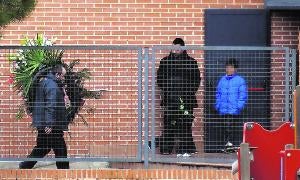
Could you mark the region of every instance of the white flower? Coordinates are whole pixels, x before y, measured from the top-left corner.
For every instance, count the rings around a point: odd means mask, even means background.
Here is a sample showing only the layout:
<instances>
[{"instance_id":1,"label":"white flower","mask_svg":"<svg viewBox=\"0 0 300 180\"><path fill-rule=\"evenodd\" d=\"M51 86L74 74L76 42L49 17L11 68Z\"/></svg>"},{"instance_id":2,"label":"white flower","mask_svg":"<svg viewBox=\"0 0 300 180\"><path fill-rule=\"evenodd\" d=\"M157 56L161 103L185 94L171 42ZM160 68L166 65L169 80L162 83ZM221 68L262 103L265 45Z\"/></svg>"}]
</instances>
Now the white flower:
<instances>
[{"instance_id":1,"label":"white flower","mask_svg":"<svg viewBox=\"0 0 300 180\"><path fill-rule=\"evenodd\" d=\"M13 66L15 69L19 69L21 67L17 64L19 63L14 63Z\"/></svg>"},{"instance_id":2,"label":"white flower","mask_svg":"<svg viewBox=\"0 0 300 180\"><path fill-rule=\"evenodd\" d=\"M25 56L22 54L21 56L20 54L19 60L25 60Z\"/></svg>"},{"instance_id":3,"label":"white flower","mask_svg":"<svg viewBox=\"0 0 300 180\"><path fill-rule=\"evenodd\" d=\"M55 44L56 40L57 42L57 37L55 37L49 40L53 43L51 44Z\"/></svg>"},{"instance_id":4,"label":"white flower","mask_svg":"<svg viewBox=\"0 0 300 180\"><path fill-rule=\"evenodd\" d=\"M46 46L52 46L52 44L51 40L46 40L44 44Z\"/></svg>"},{"instance_id":5,"label":"white flower","mask_svg":"<svg viewBox=\"0 0 300 180\"><path fill-rule=\"evenodd\" d=\"M184 108L184 105L180 105L179 108L181 110L185 109Z\"/></svg>"},{"instance_id":6,"label":"white flower","mask_svg":"<svg viewBox=\"0 0 300 180\"><path fill-rule=\"evenodd\" d=\"M22 54L23 53L23 49L21 49L17 50L18 55L19 54Z\"/></svg>"},{"instance_id":7,"label":"white flower","mask_svg":"<svg viewBox=\"0 0 300 180\"><path fill-rule=\"evenodd\" d=\"M35 41L31 39L26 43L26 46L34 46L35 45Z\"/></svg>"}]
</instances>

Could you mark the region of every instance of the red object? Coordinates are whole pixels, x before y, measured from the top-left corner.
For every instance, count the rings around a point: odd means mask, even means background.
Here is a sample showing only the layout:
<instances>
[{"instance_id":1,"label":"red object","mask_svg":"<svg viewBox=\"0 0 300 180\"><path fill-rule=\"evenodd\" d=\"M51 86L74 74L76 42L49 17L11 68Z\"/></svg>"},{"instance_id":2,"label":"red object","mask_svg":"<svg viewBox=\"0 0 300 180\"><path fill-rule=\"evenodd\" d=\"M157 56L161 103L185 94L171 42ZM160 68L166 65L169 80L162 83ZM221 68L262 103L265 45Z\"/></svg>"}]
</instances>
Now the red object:
<instances>
[{"instance_id":1,"label":"red object","mask_svg":"<svg viewBox=\"0 0 300 180\"><path fill-rule=\"evenodd\" d=\"M8 84L13 84L14 80L14 79L13 75L10 75L7 81Z\"/></svg>"},{"instance_id":2,"label":"red object","mask_svg":"<svg viewBox=\"0 0 300 180\"><path fill-rule=\"evenodd\" d=\"M294 144L294 129L289 122L286 122L277 129L275 130L267 130L257 123L245 123L243 131L243 143L249 143L249 147L257 147L253 152L254 160L250 162L250 176L256 180L280 180L280 170L281 164L280 160L281 156L280 151L284 150L286 144ZM238 178L241 179L240 173Z\"/></svg>"},{"instance_id":3,"label":"red object","mask_svg":"<svg viewBox=\"0 0 300 180\"><path fill-rule=\"evenodd\" d=\"M265 88L248 88L248 91L265 91Z\"/></svg>"},{"instance_id":4,"label":"red object","mask_svg":"<svg viewBox=\"0 0 300 180\"><path fill-rule=\"evenodd\" d=\"M282 180L297 180L297 172L300 167L300 150L294 149L290 149L292 150L286 150L281 152L282 164Z\"/></svg>"}]
</instances>

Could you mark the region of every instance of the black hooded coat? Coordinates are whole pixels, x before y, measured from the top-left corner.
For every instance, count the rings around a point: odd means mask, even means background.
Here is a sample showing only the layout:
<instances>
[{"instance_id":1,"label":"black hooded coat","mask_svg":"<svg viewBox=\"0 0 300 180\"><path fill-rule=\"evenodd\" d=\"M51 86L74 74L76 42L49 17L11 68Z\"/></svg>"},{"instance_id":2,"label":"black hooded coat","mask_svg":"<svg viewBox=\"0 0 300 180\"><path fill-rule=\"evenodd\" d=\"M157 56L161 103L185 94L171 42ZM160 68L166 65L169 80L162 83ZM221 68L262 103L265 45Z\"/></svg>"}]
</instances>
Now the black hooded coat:
<instances>
[{"instance_id":1,"label":"black hooded coat","mask_svg":"<svg viewBox=\"0 0 300 180\"><path fill-rule=\"evenodd\" d=\"M167 106L171 104L176 104L180 103L178 98L181 98L188 109L198 107L197 102L196 95L195 95L199 87L201 78L200 77L200 73L197 62L196 60L188 55L186 51L184 51L179 55L171 52L170 54L161 60L157 73L157 83L159 87L162 91L162 101L161 106Z\"/></svg>"}]
</instances>

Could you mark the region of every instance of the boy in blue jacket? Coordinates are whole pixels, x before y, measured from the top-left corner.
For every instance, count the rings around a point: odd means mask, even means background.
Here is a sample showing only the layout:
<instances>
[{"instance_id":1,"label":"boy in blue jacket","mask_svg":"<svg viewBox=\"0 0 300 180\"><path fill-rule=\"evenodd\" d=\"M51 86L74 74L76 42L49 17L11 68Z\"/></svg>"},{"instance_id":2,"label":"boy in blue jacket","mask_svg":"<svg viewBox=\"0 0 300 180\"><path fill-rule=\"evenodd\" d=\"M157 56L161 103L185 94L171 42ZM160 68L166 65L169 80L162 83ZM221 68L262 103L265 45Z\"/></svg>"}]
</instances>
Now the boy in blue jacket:
<instances>
[{"instance_id":1,"label":"boy in blue jacket","mask_svg":"<svg viewBox=\"0 0 300 180\"><path fill-rule=\"evenodd\" d=\"M218 142L220 142L222 147L234 146L239 146L242 140L242 132L243 122L240 116L239 116L241 112L245 106L247 99L248 94L246 82L243 77L240 76L235 72L238 67L238 63L236 59L231 58L225 63L226 69L226 74L219 80L216 91L216 99L215 108L219 115L219 117L216 123L216 129L215 127Z\"/></svg>"}]
</instances>

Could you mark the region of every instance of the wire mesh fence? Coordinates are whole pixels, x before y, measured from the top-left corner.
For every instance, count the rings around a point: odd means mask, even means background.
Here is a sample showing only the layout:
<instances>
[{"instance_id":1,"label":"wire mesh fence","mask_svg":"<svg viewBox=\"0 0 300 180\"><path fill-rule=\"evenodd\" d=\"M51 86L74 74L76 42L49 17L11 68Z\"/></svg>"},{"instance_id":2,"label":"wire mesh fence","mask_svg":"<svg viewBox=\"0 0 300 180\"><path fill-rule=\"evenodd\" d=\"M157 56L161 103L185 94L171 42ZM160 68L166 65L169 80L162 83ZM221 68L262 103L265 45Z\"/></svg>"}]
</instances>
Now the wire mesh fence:
<instances>
[{"instance_id":1,"label":"wire mesh fence","mask_svg":"<svg viewBox=\"0 0 300 180\"><path fill-rule=\"evenodd\" d=\"M244 47L211 47L189 46L184 47L168 46L154 46L152 53L150 84L151 94L150 100L152 104L150 113L151 129L149 146L152 147L150 154L151 161L169 161L173 162L184 161L209 162L225 162L224 158L228 160L234 159L234 154L228 154L236 149L242 141L243 123L248 122L258 122L267 129L274 129L283 121L288 121L292 119L292 104L290 95L295 86L295 70L292 65L295 61L295 52L291 53L288 48ZM191 65L194 61L200 71L201 81L198 85L199 76L194 72L195 67ZM193 101L195 94L197 102Z\"/></svg>"},{"instance_id":2,"label":"wire mesh fence","mask_svg":"<svg viewBox=\"0 0 300 180\"><path fill-rule=\"evenodd\" d=\"M0 76L1 86L0 120L1 156L1 160L20 160L37 151L39 155L32 155L31 158L39 158L47 152L53 149L48 155L50 159L56 157L53 152L57 149L62 149L60 136L64 136L67 146L68 159L102 160L135 161L141 158L141 124L142 110L141 105L142 63L142 48L131 46L124 47L116 46L54 46L52 47L0 47L1 72ZM58 61L58 57L48 55L55 51L63 52L61 59L65 64L66 73L63 84L57 80L57 74L53 69L40 66L38 70L39 76L28 75L23 81L32 80L31 90L33 94L30 103L25 103L23 87L19 92L15 82L21 75L26 77L26 70L22 68L18 74L14 73L21 65L15 59L26 52L24 63L33 63L30 67L34 67L38 61ZM60 117L66 104L64 100L65 95L69 97L70 107L66 107L66 115L70 123L69 128L63 135L60 130L56 130L59 123L64 123ZM48 134L44 132L48 125L53 131ZM30 62L28 54L36 54ZM31 108L32 115L25 112ZM32 150L34 146L39 149ZM41 55L45 59L39 59Z\"/></svg>"},{"instance_id":3,"label":"wire mesh fence","mask_svg":"<svg viewBox=\"0 0 300 180\"><path fill-rule=\"evenodd\" d=\"M1 46L0 51L0 81L1 85L0 100L0 138L1 142L0 153L0 160L25 160L37 143L39 135L49 136L44 133L38 133L39 128L32 128L33 115L28 115L28 110L24 94L18 92L15 86L16 74L12 73L20 66L13 61L20 52L33 50L47 55L49 61L57 59L44 52L62 52L61 59L65 64L66 74L60 93L61 107L66 106L65 95L69 98L71 107L77 108L74 118L67 131L63 133L53 130L55 141L51 142L47 138L41 141L49 148L49 144L58 144L57 136L65 138L68 159L59 159L65 161L73 160L92 161L142 162L142 158L147 166L149 160L155 162L192 162L231 163L235 158L235 154L228 153L228 147L232 148L237 147L242 140L242 127L244 122L258 122L268 129L276 128L282 121L292 120L292 101L291 92L295 86L295 51L291 51L287 48L257 47L213 47L191 46L180 47L170 46L155 46L149 49L132 46L63 46L39 47ZM53 73L53 69L48 69L35 79L37 88L46 79L49 73L55 76L60 74ZM53 150L47 156L46 160L58 160ZM30 107L47 107L47 105L34 105ZM31 160L42 160L36 156ZM39 130L45 132L45 127ZM82 91L78 91L79 86Z\"/></svg>"}]
</instances>

